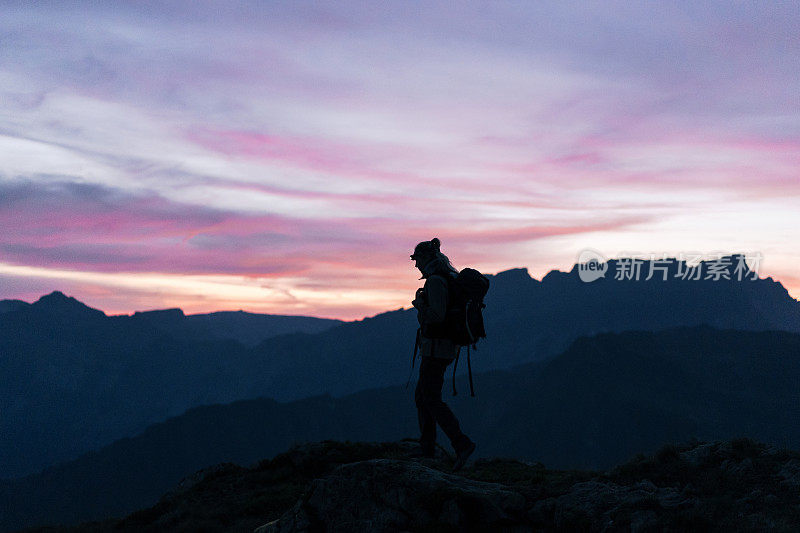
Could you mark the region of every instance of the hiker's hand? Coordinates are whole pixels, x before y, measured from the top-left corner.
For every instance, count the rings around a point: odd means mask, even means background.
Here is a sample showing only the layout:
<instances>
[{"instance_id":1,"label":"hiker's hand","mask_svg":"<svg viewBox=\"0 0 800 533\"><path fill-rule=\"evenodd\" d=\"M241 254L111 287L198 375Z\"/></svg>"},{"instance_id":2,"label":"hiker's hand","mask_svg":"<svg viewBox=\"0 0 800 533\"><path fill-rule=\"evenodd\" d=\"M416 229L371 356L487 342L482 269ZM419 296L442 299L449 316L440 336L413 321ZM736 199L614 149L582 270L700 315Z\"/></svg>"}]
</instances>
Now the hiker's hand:
<instances>
[{"instance_id":1,"label":"hiker's hand","mask_svg":"<svg viewBox=\"0 0 800 533\"><path fill-rule=\"evenodd\" d=\"M416 290L415 298L412 302L412 304L415 308L419 309L420 307L426 300L424 288L420 288Z\"/></svg>"}]
</instances>

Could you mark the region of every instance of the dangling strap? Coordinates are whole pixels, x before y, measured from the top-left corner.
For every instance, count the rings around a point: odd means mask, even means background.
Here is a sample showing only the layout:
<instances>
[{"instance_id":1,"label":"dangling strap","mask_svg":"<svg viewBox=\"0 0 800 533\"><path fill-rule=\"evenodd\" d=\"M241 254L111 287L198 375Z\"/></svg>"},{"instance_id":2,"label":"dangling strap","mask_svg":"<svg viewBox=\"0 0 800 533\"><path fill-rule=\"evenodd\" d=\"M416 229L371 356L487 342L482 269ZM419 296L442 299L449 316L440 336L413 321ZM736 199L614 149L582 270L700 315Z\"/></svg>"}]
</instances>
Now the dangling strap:
<instances>
[{"instance_id":1,"label":"dangling strap","mask_svg":"<svg viewBox=\"0 0 800 533\"><path fill-rule=\"evenodd\" d=\"M415 343L413 351L412 361L411 368L407 382L405 388L407 389L410 383L413 373L416 358L420 344L421 327L417 329Z\"/></svg>"},{"instance_id":2,"label":"dangling strap","mask_svg":"<svg viewBox=\"0 0 800 533\"><path fill-rule=\"evenodd\" d=\"M456 396L457 394L455 383L455 378L457 365L459 359L461 346L459 346L457 352L454 362L454 365L452 378L453 396Z\"/></svg>"},{"instance_id":3,"label":"dangling strap","mask_svg":"<svg viewBox=\"0 0 800 533\"><path fill-rule=\"evenodd\" d=\"M471 369L470 351L470 347L468 345L468 366L469 380L471 395L473 397L475 396L473 384L473 381Z\"/></svg>"}]
</instances>

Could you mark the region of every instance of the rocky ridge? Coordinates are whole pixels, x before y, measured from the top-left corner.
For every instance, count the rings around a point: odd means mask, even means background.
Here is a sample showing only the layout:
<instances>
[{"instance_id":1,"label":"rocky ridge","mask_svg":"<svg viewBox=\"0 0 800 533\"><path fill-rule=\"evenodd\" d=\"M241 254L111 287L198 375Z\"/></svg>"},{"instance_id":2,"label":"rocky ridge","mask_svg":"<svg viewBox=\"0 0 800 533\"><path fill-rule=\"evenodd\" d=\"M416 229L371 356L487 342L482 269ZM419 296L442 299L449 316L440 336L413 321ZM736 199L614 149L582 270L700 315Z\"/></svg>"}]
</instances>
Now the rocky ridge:
<instances>
[{"instance_id":1,"label":"rocky ridge","mask_svg":"<svg viewBox=\"0 0 800 533\"><path fill-rule=\"evenodd\" d=\"M633 531L797 531L800 524L800 453L771 447L748 439L666 446L652 456L639 456L606 472L551 470L538 463L528 463L510 459L478 459L456 474L451 472L452 457L442 451L433 459L410 459L414 442L366 443L323 442L296 446L287 452L249 468L224 463L190 476L154 506L118 520L45 531L93 532L106 531L183 531L280 533L322 531L528 531L532 530Z\"/></svg>"}]
</instances>

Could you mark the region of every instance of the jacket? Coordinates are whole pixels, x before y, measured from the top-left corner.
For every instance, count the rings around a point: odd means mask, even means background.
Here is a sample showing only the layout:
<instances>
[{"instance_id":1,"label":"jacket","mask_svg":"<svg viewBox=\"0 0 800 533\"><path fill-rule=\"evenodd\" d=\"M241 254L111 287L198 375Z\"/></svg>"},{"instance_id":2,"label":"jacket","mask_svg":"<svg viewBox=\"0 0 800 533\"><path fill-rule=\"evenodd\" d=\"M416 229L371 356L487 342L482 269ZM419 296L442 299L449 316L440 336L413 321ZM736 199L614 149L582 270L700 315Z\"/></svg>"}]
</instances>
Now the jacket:
<instances>
[{"instance_id":1,"label":"jacket","mask_svg":"<svg viewBox=\"0 0 800 533\"><path fill-rule=\"evenodd\" d=\"M419 342L420 356L425 357L433 357L453 360L457 355L459 346L449 339L429 338L424 335L425 325L439 323L444 321L447 308L448 288L447 280L440 273L427 276L424 287L425 297L416 307L418 312L418 320L422 329Z\"/></svg>"}]
</instances>

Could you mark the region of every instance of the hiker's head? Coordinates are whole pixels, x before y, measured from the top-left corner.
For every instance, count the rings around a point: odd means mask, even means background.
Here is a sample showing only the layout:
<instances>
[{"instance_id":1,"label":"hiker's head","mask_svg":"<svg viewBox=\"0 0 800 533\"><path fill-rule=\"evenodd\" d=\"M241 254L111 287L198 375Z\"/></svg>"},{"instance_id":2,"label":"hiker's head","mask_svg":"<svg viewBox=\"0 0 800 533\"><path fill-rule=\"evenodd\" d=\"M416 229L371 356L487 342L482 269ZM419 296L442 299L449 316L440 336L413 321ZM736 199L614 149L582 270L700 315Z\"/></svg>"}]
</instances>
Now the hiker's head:
<instances>
[{"instance_id":1,"label":"hiker's head","mask_svg":"<svg viewBox=\"0 0 800 533\"><path fill-rule=\"evenodd\" d=\"M418 268L423 267L428 262L435 259L437 251L439 253L440 243L439 239L434 237L431 241L423 241L416 245L414 252L410 255L411 259L415 261Z\"/></svg>"},{"instance_id":2,"label":"hiker's head","mask_svg":"<svg viewBox=\"0 0 800 533\"><path fill-rule=\"evenodd\" d=\"M429 241L423 241L418 244L411 255L411 259L415 261L415 265L422 273L424 277L438 271L448 271L457 272L448 259L440 250L440 240L435 237Z\"/></svg>"}]
</instances>

